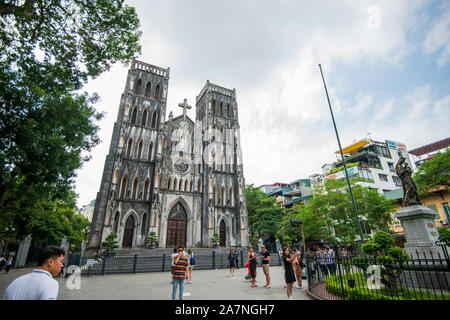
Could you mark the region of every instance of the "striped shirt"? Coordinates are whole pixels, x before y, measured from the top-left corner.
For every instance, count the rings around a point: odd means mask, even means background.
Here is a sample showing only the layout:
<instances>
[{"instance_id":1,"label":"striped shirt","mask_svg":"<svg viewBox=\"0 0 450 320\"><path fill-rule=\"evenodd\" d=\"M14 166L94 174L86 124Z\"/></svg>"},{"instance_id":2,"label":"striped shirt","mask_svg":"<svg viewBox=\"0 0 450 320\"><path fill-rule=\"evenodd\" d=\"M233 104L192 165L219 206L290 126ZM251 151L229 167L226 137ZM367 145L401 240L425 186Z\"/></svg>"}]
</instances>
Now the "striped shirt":
<instances>
[{"instance_id":1,"label":"striped shirt","mask_svg":"<svg viewBox=\"0 0 450 320\"><path fill-rule=\"evenodd\" d=\"M175 265L173 272L173 278L185 278L186 270L189 262L188 261L187 257L183 256L181 256L178 261ZM175 260L178 258L174 258L174 262L175 264Z\"/></svg>"}]
</instances>

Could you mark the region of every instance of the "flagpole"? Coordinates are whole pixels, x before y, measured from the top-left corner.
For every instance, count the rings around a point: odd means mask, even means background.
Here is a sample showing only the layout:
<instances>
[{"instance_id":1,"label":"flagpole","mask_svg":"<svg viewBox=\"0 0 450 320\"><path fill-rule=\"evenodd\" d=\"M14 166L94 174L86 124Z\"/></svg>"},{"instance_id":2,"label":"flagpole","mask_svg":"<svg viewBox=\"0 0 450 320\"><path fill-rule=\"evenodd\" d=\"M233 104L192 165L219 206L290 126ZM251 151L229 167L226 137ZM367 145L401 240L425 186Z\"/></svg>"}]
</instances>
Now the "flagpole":
<instances>
[{"instance_id":1,"label":"flagpole","mask_svg":"<svg viewBox=\"0 0 450 320\"><path fill-rule=\"evenodd\" d=\"M343 163L346 178L352 201L354 211L357 224L361 240L361 242L364 241L364 240L360 223L358 215L358 212L354 198L350 182L344 157L337 129L332 109L327 89L325 82L324 76L322 71L321 64L318 64L321 74L325 90L327 97L329 107L333 123L338 143L341 156Z\"/></svg>"}]
</instances>

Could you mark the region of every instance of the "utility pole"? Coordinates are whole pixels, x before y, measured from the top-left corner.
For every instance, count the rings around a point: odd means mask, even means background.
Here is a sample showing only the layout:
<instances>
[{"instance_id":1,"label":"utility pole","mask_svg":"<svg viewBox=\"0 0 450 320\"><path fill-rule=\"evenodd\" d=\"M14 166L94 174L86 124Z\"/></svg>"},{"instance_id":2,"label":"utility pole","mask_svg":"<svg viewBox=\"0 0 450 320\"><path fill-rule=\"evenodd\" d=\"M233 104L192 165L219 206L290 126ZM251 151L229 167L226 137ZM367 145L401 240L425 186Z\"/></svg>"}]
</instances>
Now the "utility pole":
<instances>
[{"instance_id":1,"label":"utility pole","mask_svg":"<svg viewBox=\"0 0 450 320\"><path fill-rule=\"evenodd\" d=\"M339 147L340 152L342 159L345 172L346 179L348 184L349 191L351 196L353 207L358 228L361 240L361 242L364 241L364 240L360 223L358 215L358 212L354 198L348 174L344 156L343 155L342 149L337 129L332 109L327 89L325 82L324 76L322 71L321 64L319 64L319 67L321 74L327 97L329 107L337 139Z\"/></svg>"}]
</instances>

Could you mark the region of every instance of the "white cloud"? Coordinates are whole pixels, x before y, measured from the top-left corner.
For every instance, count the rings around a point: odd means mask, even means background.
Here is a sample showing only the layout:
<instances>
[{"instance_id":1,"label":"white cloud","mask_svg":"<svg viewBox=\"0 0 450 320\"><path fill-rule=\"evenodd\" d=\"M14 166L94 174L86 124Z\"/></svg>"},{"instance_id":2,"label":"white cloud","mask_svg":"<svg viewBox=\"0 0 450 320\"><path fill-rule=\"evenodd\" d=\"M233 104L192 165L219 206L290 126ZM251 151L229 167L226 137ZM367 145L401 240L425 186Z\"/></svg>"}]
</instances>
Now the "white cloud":
<instances>
[{"instance_id":1,"label":"white cloud","mask_svg":"<svg viewBox=\"0 0 450 320\"><path fill-rule=\"evenodd\" d=\"M438 53L438 57L436 62L439 66L443 66L450 62L450 2L443 3L440 11L440 15L434 19L431 23L430 30L427 32L425 40L423 44L423 49L425 53L430 54L434 53Z\"/></svg>"}]
</instances>

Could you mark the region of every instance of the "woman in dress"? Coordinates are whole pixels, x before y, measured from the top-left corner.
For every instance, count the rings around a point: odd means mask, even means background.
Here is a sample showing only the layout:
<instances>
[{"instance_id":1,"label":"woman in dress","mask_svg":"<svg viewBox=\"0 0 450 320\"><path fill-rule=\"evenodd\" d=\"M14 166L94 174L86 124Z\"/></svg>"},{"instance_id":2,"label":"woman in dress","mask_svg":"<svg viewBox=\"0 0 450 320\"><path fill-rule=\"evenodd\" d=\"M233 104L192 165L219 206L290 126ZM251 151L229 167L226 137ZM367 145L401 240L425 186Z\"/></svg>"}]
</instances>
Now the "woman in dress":
<instances>
[{"instance_id":1,"label":"woman in dress","mask_svg":"<svg viewBox=\"0 0 450 320\"><path fill-rule=\"evenodd\" d=\"M256 254L251 246L249 249L248 257L248 261L250 265L251 279L251 283L252 283L251 287L257 287L257 285L255 284L257 260L256 259Z\"/></svg>"},{"instance_id":2,"label":"woman in dress","mask_svg":"<svg viewBox=\"0 0 450 320\"><path fill-rule=\"evenodd\" d=\"M234 277L234 271L236 267L236 257L233 250L230 250L228 258L229 259L230 273L231 277Z\"/></svg>"},{"instance_id":3,"label":"woman in dress","mask_svg":"<svg viewBox=\"0 0 450 320\"><path fill-rule=\"evenodd\" d=\"M295 281L295 275L292 264L294 259L290 254L289 250L286 246L283 250L283 260L285 271L285 277L287 292L288 300L293 300L292 295L292 290L293 284Z\"/></svg>"}]
</instances>

